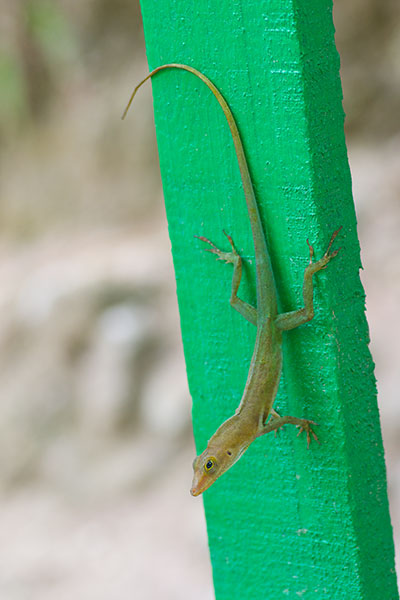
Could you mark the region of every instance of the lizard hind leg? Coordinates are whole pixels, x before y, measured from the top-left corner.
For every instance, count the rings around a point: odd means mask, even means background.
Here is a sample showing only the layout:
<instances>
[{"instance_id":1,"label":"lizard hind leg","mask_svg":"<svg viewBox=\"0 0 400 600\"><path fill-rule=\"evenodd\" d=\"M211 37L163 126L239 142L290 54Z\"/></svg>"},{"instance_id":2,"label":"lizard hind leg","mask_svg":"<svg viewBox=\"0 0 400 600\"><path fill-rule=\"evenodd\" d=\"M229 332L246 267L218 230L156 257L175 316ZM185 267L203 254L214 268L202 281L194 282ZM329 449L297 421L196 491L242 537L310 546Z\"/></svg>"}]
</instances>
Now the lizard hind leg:
<instances>
[{"instance_id":1,"label":"lizard hind leg","mask_svg":"<svg viewBox=\"0 0 400 600\"><path fill-rule=\"evenodd\" d=\"M224 231L224 233L230 244L232 249L229 253L221 250L207 238L203 236L194 236L197 238L211 246L205 250L216 255L218 260L221 260L233 264L234 269L232 279L230 303L232 307L236 310L247 320L255 325L257 324L257 311L253 306L245 302L237 296L242 274L242 260L235 247L232 237Z\"/></svg>"}]
</instances>

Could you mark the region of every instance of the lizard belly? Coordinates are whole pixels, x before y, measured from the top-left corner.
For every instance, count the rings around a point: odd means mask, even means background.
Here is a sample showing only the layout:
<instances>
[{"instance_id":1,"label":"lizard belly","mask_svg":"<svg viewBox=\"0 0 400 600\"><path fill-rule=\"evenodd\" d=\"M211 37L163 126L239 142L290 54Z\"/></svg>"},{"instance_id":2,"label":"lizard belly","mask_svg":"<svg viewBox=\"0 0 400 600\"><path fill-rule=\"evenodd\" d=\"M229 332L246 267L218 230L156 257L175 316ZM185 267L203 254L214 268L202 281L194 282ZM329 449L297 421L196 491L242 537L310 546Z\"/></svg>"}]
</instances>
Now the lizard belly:
<instances>
[{"instance_id":1,"label":"lizard belly","mask_svg":"<svg viewBox=\"0 0 400 600\"><path fill-rule=\"evenodd\" d=\"M279 385L282 367L282 357L281 334L269 320L264 326L259 329L256 340L255 347L243 396L237 412L253 419L260 427L264 424L271 410Z\"/></svg>"}]
</instances>

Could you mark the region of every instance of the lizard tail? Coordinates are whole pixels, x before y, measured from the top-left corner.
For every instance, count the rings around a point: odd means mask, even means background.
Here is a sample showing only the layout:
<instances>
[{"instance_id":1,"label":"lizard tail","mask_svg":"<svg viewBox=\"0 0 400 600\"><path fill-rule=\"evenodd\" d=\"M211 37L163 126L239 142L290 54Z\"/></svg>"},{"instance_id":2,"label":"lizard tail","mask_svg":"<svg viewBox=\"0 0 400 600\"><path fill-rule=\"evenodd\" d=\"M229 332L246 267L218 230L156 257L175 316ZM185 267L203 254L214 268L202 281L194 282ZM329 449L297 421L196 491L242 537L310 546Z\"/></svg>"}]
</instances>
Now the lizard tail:
<instances>
[{"instance_id":1,"label":"lizard tail","mask_svg":"<svg viewBox=\"0 0 400 600\"><path fill-rule=\"evenodd\" d=\"M231 133L242 181L251 227L255 249L257 278L257 282L262 285L257 285L257 305L266 304L265 296L268 294L268 289L275 286L270 262L258 208L243 146L238 128L230 107L216 86L202 73L198 70L188 65L176 63L169 63L160 66L151 71L134 89L121 118L125 119L136 93L145 82L150 79L160 71L166 69L179 69L187 71L193 74L206 84L217 100L222 109L228 124ZM277 306L272 306L270 311L274 314L277 310Z\"/></svg>"},{"instance_id":2,"label":"lizard tail","mask_svg":"<svg viewBox=\"0 0 400 600\"><path fill-rule=\"evenodd\" d=\"M252 185L247 163L241 139L234 117L230 108L226 101L216 86L202 73L196 69L187 65L176 63L169 63L156 68L147 75L134 89L121 118L125 119L130 107L137 92L144 83L151 78L161 70L174 68L184 70L193 74L203 81L214 95L221 107L228 123L234 144L243 184L245 190L252 188Z\"/></svg>"}]
</instances>

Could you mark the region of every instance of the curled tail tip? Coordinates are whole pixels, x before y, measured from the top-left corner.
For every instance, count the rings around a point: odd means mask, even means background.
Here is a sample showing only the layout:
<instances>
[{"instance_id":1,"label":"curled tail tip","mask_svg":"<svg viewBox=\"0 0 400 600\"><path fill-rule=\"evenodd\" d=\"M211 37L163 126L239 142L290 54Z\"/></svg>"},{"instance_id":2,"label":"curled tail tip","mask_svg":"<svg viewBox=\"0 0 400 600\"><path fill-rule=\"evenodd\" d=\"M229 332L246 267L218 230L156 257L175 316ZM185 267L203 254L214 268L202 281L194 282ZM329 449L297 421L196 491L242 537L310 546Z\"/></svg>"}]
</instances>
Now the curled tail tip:
<instances>
[{"instance_id":1,"label":"curled tail tip","mask_svg":"<svg viewBox=\"0 0 400 600\"><path fill-rule=\"evenodd\" d=\"M125 118L127 115L133 100L136 90L135 91L132 95L121 116L121 120L125 120Z\"/></svg>"},{"instance_id":2,"label":"curled tail tip","mask_svg":"<svg viewBox=\"0 0 400 600\"><path fill-rule=\"evenodd\" d=\"M138 90L149 78L152 75L150 74L139 83L134 89L124 110L121 117L121 120L124 120L127 115Z\"/></svg>"},{"instance_id":3,"label":"curled tail tip","mask_svg":"<svg viewBox=\"0 0 400 600\"><path fill-rule=\"evenodd\" d=\"M129 109L129 105L127 105L123 112L121 116L121 120L125 120L125 118L127 114Z\"/></svg>"}]
</instances>

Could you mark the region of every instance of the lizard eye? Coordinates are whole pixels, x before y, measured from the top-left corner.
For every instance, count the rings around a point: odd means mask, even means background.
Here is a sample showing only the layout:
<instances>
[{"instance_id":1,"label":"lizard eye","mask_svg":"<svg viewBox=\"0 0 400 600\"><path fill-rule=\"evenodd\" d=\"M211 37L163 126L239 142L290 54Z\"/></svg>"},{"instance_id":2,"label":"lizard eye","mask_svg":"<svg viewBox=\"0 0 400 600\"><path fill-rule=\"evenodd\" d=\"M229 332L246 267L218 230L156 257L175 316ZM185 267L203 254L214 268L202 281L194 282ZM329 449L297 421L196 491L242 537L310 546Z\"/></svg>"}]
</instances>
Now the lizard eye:
<instances>
[{"instance_id":1,"label":"lizard eye","mask_svg":"<svg viewBox=\"0 0 400 600\"><path fill-rule=\"evenodd\" d=\"M213 457L209 457L206 462L204 466L204 468L206 472L210 472L215 466L216 462L216 459Z\"/></svg>"}]
</instances>

